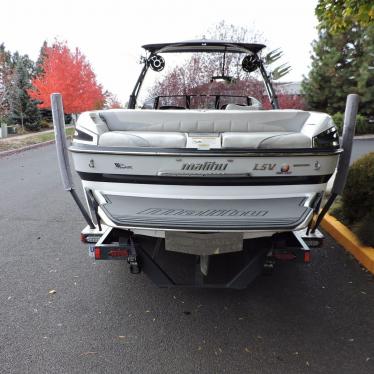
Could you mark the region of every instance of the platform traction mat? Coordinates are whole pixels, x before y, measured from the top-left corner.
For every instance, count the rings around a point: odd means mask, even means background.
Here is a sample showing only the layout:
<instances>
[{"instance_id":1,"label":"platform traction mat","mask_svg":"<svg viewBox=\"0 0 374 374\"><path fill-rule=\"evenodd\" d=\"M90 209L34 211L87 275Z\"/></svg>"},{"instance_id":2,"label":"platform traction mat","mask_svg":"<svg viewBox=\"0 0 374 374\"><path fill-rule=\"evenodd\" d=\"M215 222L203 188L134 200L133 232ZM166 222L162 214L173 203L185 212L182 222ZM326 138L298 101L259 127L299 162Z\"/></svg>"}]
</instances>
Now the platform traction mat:
<instances>
[{"instance_id":1,"label":"platform traction mat","mask_svg":"<svg viewBox=\"0 0 374 374\"><path fill-rule=\"evenodd\" d=\"M176 199L135 197L116 195L103 195L107 202L100 206L106 215L118 226L175 229L206 230L271 229L277 228L284 229L293 229L305 219L312 209L304 206L305 197L298 197L263 199L237 199L233 200L205 199Z\"/></svg>"}]
</instances>

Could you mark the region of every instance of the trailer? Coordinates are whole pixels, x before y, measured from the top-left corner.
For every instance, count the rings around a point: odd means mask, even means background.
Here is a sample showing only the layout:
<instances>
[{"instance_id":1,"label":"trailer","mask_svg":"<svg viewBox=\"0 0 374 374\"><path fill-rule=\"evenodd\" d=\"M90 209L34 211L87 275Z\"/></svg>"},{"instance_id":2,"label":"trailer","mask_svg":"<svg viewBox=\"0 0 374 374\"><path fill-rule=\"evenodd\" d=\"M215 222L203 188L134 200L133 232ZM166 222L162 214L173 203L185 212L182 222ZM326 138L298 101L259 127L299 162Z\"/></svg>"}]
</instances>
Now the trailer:
<instances>
[{"instance_id":1,"label":"trailer","mask_svg":"<svg viewBox=\"0 0 374 374\"><path fill-rule=\"evenodd\" d=\"M285 230L267 235L251 237L240 232L210 232L169 230L151 235L147 234L147 230L118 228L114 225L109 225L100 218L98 202L86 192L88 212L81 201L74 187L67 146L62 99L61 94L52 94L51 99L58 160L64 189L70 193L87 224L81 233L81 242L88 244L88 254L97 261L110 260L123 261L127 263L131 274L139 274L143 272L159 287L195 287L244 289L260 274L270 274L277 262L286 261L300 262L306 264L310 263L312 249L322 247L324 236L317 228L336 197L343 190L347 176L358 103L358 95L348 95L343 138L344 153L340 156L335 179L330 196L321 210L322 196L313 204L313 218L306 229Z\"/></svg>"}]
</instances>

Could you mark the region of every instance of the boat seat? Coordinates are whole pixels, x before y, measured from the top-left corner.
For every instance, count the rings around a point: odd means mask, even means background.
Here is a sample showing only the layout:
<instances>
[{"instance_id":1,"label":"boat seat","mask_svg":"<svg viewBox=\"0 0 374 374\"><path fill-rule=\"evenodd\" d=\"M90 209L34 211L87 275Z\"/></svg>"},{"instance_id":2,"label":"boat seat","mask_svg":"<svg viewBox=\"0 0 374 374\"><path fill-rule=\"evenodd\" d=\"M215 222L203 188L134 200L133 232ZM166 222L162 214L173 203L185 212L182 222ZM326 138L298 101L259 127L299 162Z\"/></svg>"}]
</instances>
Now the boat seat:
<instances>
[{"instance_id":1,"label":"boat seat","mask_svg":"<svg viewBox=\"0 0 374 374\"><path fill-rule=\"evenodd\" d=\"M307 148L311 146L311 141L309 137L301 133L285 133L270 132L266 133L221 133L222 144L222 148L247 148L260 149L283 148ZM99 145L110 147L147 147L170 148L186 148L188 134L175 132L147 132L141 131L137 132L121 131L113 131L102 134L99 138Z\"/></svg>"},{"instance_id":2,"label":"boat seat","mask_svg":"<svg viewBox=\"0 0 374 374\"><path fill-rule=\"evenodd\" d=\"M140 131L136 132L124 131L113 131L102 134L99 138L99 145L102 146L114 147L118 146L125 147L150 147L181 148L185 148L186 144L186 136L184 133L172 132L148 132Z\"/></svg>"},{"instance_id":3,"label":"boat seat","mask_svg":"<svg viewBox=\"0 0 374 374\"><path fill-rule=\"evenodd\" d=\"M177 132L186 133L195 132L212 133L235 132L300 132L310 115L308 112L293 110L274 110L270 111L252 110L225 110L111 110L98 112L100 117L105 123L109 131L124 131Z\"/></svg>"},{"instance_id":4,"label":"boat seat","mask_svg":"<svg viewBox=\"0 0 374 374\"><path fill-rule=\"evenodd\" d=\"M277 133L273 132L269 133L241 133L238 132L234 133L222 133L222 148L252 148L259 149L294 148L311 148L311 138L302 133Z\"/></svg>"}]
</instances>

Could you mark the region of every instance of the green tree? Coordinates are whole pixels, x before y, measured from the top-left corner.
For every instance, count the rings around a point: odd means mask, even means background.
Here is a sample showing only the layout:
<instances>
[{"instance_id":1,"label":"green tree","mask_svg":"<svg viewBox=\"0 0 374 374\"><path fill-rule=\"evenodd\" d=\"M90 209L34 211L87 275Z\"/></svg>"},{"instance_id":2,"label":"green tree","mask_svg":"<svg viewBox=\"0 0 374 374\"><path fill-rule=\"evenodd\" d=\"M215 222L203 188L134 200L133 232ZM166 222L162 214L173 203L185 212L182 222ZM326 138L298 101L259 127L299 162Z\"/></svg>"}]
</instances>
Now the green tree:
<instances>
[{"instance_id":1,"label":"green tree","mask_svg":"<svg viewBox=\"0 0 374 374\"><path fill-rule=\"evenodd\" d=\"M312 65L308 77L304 78L303 89L306 99L311 109L329 112L331 114L344 111L346 96L351 93L356 93L361 96L360 113L369 116L373 115L374 96L373 92L374 66L374 40L373 25L363 26L358 23L352 23L349 28L343 29L338 32L332 33L326 24L326 20L319 15L319 38L313 44Z\"/></svg>"},{"instance_id":2,"label":"green tree","mask_svg":"<svg viewBox=\"0 0 374 374\"><path fill-rule=\"evenodd\" d=\"M13 57L15 66L11 84L8 91L8 100L10 108L9 120L12 123L21 125L22 129L37 130L40 128L40 113L37 107L36 102L29 97L27 90L31 88L31 76L34 69L33 62L26 56L21 56L17 53Z\"/></svg>"},{"instance_id":3,"label":"green tree","mask_svg":"<svg viewBox=\"0 0 374 374\"><path fill-rule=\"evenodd\" d=\"M47 41L44 41L40 50L38 58L35 65L35 75L40 75L44 73L43 69L43 65L44 61L47 56L47 51L46 53L48 46Z\"/></svg>"},{"instance_id":4,"label":"green tree","mask_svg":"<svg viewBox=\"0 0 374 374\"><path fill-rule=\"evenodd\" d=\"M322 24L322 26L332 33L335 33L347 30L350 28L352 24L356 24L361 27L366 27L374 22L374 5L373 0L319 0L316 9L316 14Z\"/></svg>"},{"instance_id":5,"label":"green tree","mask_svg":"<svg viewBox=\"0 0 374 374\"><path fill-rule=\"evenodd\" d=\"M344 101L347 94L357 92L357 80L349 78L354 76L353 55L355 51L351 48L347 47L347 41L351 39L347 34L332 35L324 30L319 32L319 39L313 43L313 48L312 63L308 78L304 79L302 87L307 101L311 109L322 111L326 111L332 114L344 110Z\"/></svg>"},{"instance_id":6,"label":"green tree","mask_svg":"<svg viewBox=\"0 0 374 374\"><path fill-rule=\"evenodd\" d=\"M374 116L374 25L370 25L362 35L363 54L360 60L357 65L358 71L358 78L357 83L358 91L361 96L361 107L363 113L369 116Z\"/></svg>"},{"instance_id":7,"label":"green tree","mask_svg":"<svg viewBox=\"0 0 374 374\"><path fill-rule=\"evenodd\" d=\"M12 57L10 52L6 50L4 44L0 44L0 121L4 120L9 114L9 104L8 100L7 95L11 81L12 73L13 75L13 70Z\"/></svg>"}]
</instances>

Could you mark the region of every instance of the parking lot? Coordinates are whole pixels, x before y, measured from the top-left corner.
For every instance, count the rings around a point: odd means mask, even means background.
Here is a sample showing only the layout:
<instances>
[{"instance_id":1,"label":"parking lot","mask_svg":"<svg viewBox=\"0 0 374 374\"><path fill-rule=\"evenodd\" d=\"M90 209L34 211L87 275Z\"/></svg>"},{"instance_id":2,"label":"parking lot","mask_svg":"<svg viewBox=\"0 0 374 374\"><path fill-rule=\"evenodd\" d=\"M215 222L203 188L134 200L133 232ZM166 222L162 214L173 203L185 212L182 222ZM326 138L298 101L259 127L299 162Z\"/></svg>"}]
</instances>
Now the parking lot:
<instances>
[{"instance_id":1,"label":"parking lot","mask_svg":"<svg viewBox=\"0 0 374 374\"><path fill-rule=\"evenodd\" d=\"M331 239L327 239L323 248L313 251L312 264L281 263L271 276L261 276L247 290L161 289L154 286L144 274L130 275L125 262L95 262L87 256L86 247L78 241L84 222L69 195L63 192L59 179L54 146L51 145L0 159L0 301L0 373L305 373L374 373L374 278Z\"/></svg>"}]
</instances>

